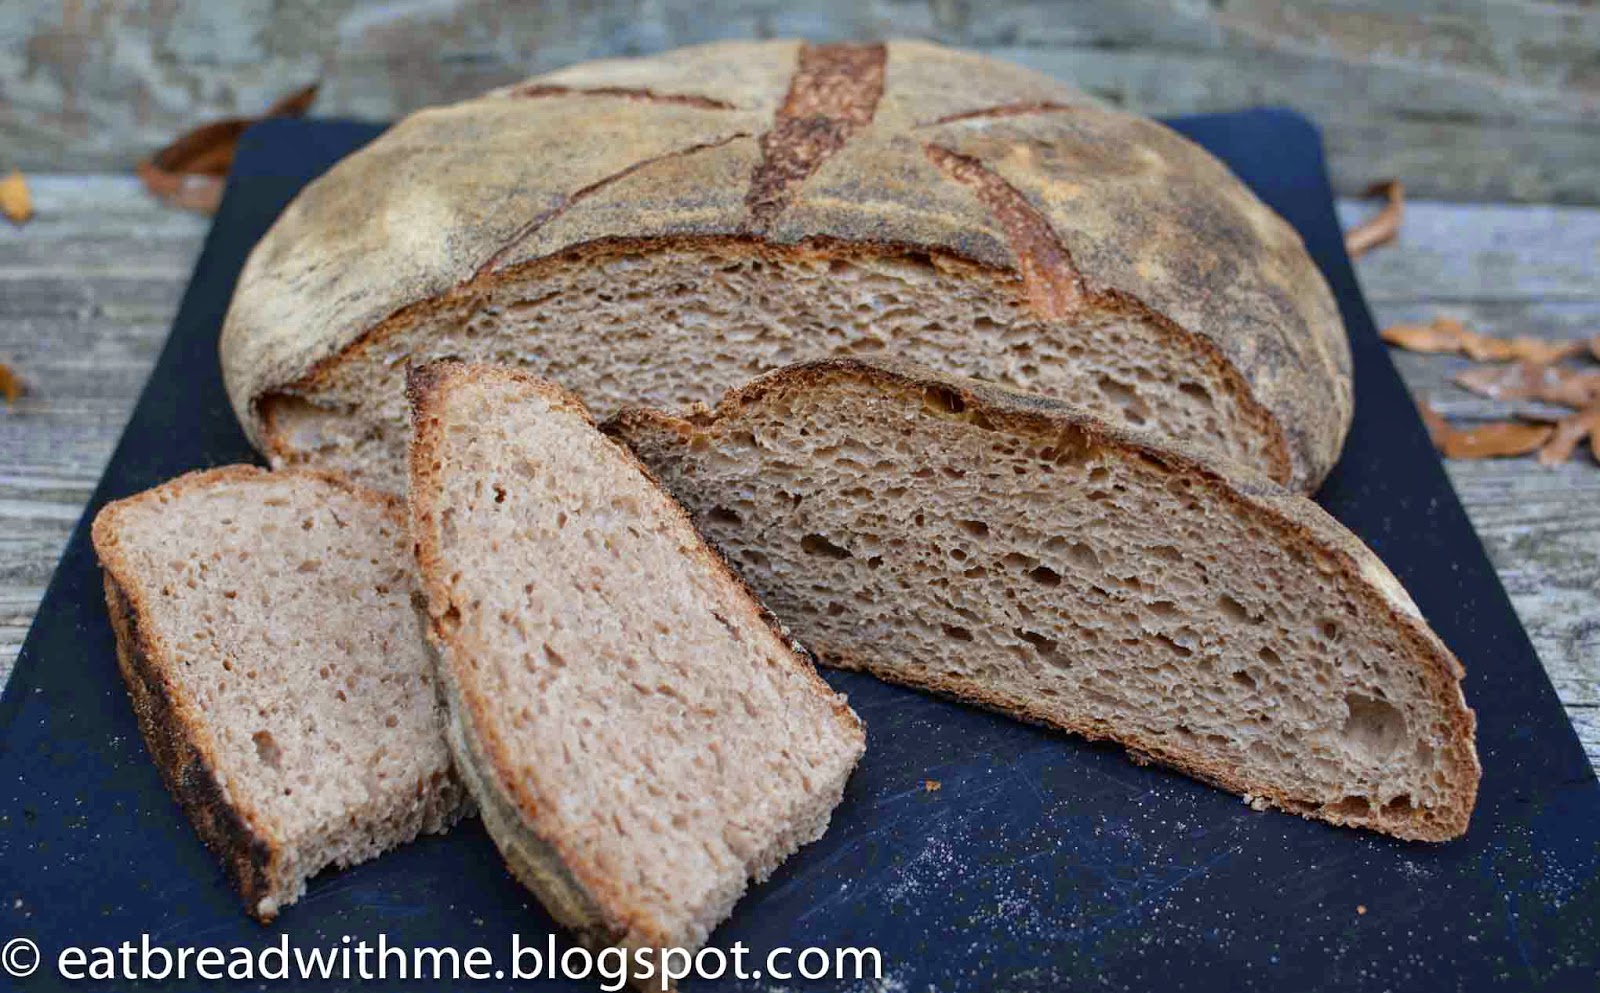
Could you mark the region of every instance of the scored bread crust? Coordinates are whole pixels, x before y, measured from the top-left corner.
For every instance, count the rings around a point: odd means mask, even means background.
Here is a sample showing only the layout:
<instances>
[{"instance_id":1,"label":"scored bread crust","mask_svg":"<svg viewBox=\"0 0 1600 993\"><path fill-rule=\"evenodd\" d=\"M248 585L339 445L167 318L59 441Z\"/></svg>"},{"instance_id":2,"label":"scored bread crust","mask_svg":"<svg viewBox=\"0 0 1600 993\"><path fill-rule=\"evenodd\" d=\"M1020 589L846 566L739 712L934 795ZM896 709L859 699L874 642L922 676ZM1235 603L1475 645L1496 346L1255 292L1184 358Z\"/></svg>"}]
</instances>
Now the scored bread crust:
<instances>
[{"instance_id":1,"label":"scored bread crust","mask_svg":"<svg viewBox=\"0 0 1600 993\"><path fill-rule=\"evenodd\" d=\"M1349 350L1335 301L1297 234L1209 153L1154 121L1113 110L1049 77L1000 61L921 42L831 47L773 41L706 44L651 57L583 63L462 103L417 112L305 188L250 254L225 321L220 350L230 398L250 438L278 463L300 457L271 416L272 398L317 399L335 372L387 337L444 311L465 324L492 288L515 277L552 280L606 255L704 249L801 259L861 256L955 268L1042 319L1070 321L1077 311L1132 313L1148 318L1166 347L1217 375L1265 444L1264 470L1295 489L1313 489L1336 460L1353 411Z\"/></svg>"},{"instance_id":2,"label":"scored bread crust","mask_svg":"<svg viewBox=\"0 0 1600 993\"><path fill-rule=\"evenodd\" d=\"M728 393L714 408L698 405L680 414L630 407L609 420L602 428L626 442L657 433L688 440L737 421L741 410L772 397L801 393L845 377L885 391L935 396L953 419L974 420L995 431L1054 440L1076 432L1088 446L1111 446L1166 467L1171 473L1208 484L1206 489L1278 529L1288 543L1313 553L1335 570L1399 632L1439 711L1447 717L1449 737L1444 746L1452 773L1448 805L1429 811L1414 807L1400 817L1379 808L1355 813L1298 799L1272 783L1247 781L1238 768L1210 759L1197 750L1145 736L1099 721L1065 719L1043 700L1004 699L977 680L959 676L915 675L846 653L824 653L823 662L866 671L890 681L915 684L987 708L1096 739L1116 740L1138 761L1161 763L1218 787L1306 816L1337 824L1369 828L1413 840L1444 841L1466 832L1482 771L1474 745L1476 720L1461 690L1464 668L1428 625L1400 583L1372 551L1314 502L1288 491L1254 470L1209 459L1186 444L1113 425L1090 411L1051 398L982 383L891 360L835 359L796 364L758 378Z\"/></svg>"},{"instance_id":3,"label":"scored bread crust","mask_svg":"<svg viewBox=\"0 0 1600 993\"><path fill-rule=\"evenodd\" d=\"M125 509L189 491L269 476L307 478L335 486L355 499L376 507L399 528L407 526L401 503L394 498L353 484L341 476L306 470L285 470L275 473L250 465L233 465L188 473L160 486L107 505L95 516L90 535L102 568L109 616L116 637L117 658L143 737L165 783L207 847L215 853L252 916L269 923L292 896L298 876L282 840L274 837L250 802L232 793L217 772L217 748L203 713L174 684L164 662L173 652L151 628L149 593L119 546L117 520Z\"/></svg>"},{"instance_id":4,"label":"scored bread crust","mask_svg":"<svg viewBox=\"0 0 1600 993\"><path fill-rule=\"evenodd\" d=\"M450 708L447 735L459 772L479 806L480 815L513 875L536 895L552 916L592 948L627 943L637 947L667 947L675 938L642 925L646 915L626 886L584 857L582 847L542 816L551 788L515 774L507 743L497 732L476 689L463 679L459 661L474 652L451 619L460 616L448 593L433 521L441 509L432 502L438 492L440 420L436 412L451 384L476 379L497 379L533 390L549 400L554 409L570 412L595 425L585 406L571 391L516 369L444 361L409 369L407 387L413 417L409 495L419 577L428 598L430 637L440 650L440 674ZM668 493L670 513L695 539L694 556L706 567L720 573L741 594L746 606L790 649L810 688L831 702L831 713L841 728L864 749L864 726L845 700L816 673L809 653L793 639L716 550L700 539L688 515ZM760 879L786 854L796 848L813 824L791 824L754 866ZM613 441L616 453L654 487L666 492L654 475L625 445ZM823 813L824 822L839 798L831 794Z\"/></svg>"}]
</instances>

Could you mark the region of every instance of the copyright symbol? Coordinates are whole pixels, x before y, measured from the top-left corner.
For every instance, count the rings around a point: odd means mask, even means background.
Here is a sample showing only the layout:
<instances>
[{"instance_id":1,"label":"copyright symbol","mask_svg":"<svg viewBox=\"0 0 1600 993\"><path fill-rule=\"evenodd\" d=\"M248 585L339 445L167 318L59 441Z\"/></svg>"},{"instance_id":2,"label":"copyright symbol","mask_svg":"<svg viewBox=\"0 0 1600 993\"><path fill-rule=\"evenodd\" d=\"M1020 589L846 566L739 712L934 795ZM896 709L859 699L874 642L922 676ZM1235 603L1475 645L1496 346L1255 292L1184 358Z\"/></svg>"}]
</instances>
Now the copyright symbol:
<instances>
[{"instance_id":1,"label":"copyright symbol","mask_svg":"<svg viewBox=\"0 0 1600 993\"><path fill-rule=\"evenodd\" d=\"M15 978L25 978L33 974L39 966L41 958L38 946L31 939L19 937L8 940L0 951L0 967L7 974Z\"/></svg>"}]
</instances>

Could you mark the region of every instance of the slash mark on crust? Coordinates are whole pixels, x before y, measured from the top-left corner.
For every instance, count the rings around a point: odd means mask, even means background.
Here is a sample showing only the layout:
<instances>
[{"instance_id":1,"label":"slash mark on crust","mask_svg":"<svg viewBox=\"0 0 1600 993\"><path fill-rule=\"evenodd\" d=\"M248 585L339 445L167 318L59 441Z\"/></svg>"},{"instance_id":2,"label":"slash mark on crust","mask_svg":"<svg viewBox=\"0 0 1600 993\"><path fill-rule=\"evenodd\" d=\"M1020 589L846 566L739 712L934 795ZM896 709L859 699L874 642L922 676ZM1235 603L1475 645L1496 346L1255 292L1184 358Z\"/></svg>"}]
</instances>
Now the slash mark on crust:
<instances>
[{"instance_id":1,"label":"slash mark on crust","mask_svg":"<svg viewBox=\"0 0 1600 993\"><path fill-rule=\"evenodd\" d=\"M608 186L652 165L675 158L685 157L704 151L724 146L738 139L752 137L747 132L735 132L715 141L696 144L641 160L575 191L562 198L554 205L539 213L522 226L498 249L474 271L471 282L499 268L515 249L545 225L559 217L574 205Z\"/></svg>"},{"instance_id":2,"label":"slash mark on crust","mask_svg":"<svg viewBox=\"0 0 1600 993\"><path fill-rule=\"evenodd\" d=\"M998 105L950 114L933 120L917 124L918 128L932 127L964 120L983 118L1000 118L1079 110L1080 106L1047 101L1034 101Z\"/></svg>"},{"instance_id":3,"label":"slash mark on crust","mask_svg":"<svg viewBox=\"0 0 1600 993\"><path fill-rule=\"evenodd\" d=\"M797 68L770 130L761 139L762 157L754 172L746 199L752 229L763 231L788 207L794 190L872 120L884 88L886 53L884 45L833 44L801 47Z\"/></svg>"},{"instance_id":4,"label":"slash mark on crust","mask_svg":"<svg viewBox=\"0 0 1600 993\"><path fill-rule=\"evenodd\" d=\"M646 88L602 87L587 88L545 84L529 84L506 91L504 95L509 98L534 98L568 96L592 96L613 97L642 102L682 105L711 110L737 110L734 104L704 96L691 94L662 94Z\"/></svg>"},{"instance_id":5,"label":"slash mark on crust","mask_svg":"<svg viewBox=\"0 0 1600 993\"><path fill-rule=\"evenodd\" d=\"M1001 226L1016 257L1030 306L1039 317L1046 319L1068 318L1082 308L1087 291L1068 250L1051 224L1022 193L976 159L932 143L924 145L925 154L947 177L971 190Z\"/></svg>"}]
</instances>

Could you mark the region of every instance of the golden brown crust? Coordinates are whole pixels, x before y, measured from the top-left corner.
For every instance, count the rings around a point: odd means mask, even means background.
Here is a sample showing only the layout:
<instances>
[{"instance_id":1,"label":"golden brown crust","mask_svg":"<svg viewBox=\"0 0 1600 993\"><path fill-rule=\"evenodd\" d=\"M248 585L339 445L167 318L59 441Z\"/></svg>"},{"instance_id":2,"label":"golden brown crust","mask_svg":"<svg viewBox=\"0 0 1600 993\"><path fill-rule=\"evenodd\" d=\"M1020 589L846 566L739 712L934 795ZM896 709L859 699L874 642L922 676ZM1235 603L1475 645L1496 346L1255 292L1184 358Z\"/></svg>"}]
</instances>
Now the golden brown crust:
<instances>
[{"instance_id":1,"label":"golden brown crust","mask_svg":"<svg viewBox=\"0 0 1600 993\"><path fill-rule=\"evenodd\" d=\"M92 542L103 568L108 611L117 640L118 660L144 738L169 790L188 816L205 844L217 855L250 913L265 922L276 916L278 899L283 897L283 841L272 837L250 806L231 796L216 774L215 748L201 714L167 674L171 651L149 627L149 593L120 548L116 519L130 507L222 483L243 482L267 476L267 470L247 465L231 465L187 474L150 490L107 505L97 515L91 527ZM355 485L340 477L300 469L279 474L319 479L381 508L399 526L405 523L397 500Z\"/></svg>"},{"instance_id":2,"label":"golden brown crust","mask_svg":"<svg viewBox=\"0 0 1600 993\"><path fill-rule=\"evenodd\" d=\"M931 163L925 149L935 146L1003 181L1060 242L1085 292L1147 311L1189 340L1190 351L1231 369L1234 393L1268 440L1265 468L1296 489L1314 488L1336 459L1352 410L1348 348L1332 297L1295 233L1206 152L1155 123L1104 108L1068 87L1022 68L922 43L804 47L792 42L714 44L643 59L583 64L480 99L415 115L308 187L251 254L225 325L222 353L231 400L254 441L274 445L260 400L269 394L315 394L319 369L347 359L373 331L447 298L467 307L486 286L588 245L627 241L646 252L684 238L758 238L777 246L849 245L864 252L934 252L1013 274L1028 268L988 203ZM995 292L1019 294L1019 279L996 281Z\"/></svg>"},{"instance_id":3,"label":"golden brown crust","mask_svg":"<svg viewBox=\"0 0 1600 993\"><path fill-rule=\"evenodd\" d=\"M549 804L546 787L516 773L510 745L487 715L487 702L461 665L474 648L462 640L458 626L459 608L451 601L440 556L436 528L441 420L437 413L452 385L493 380L544 396L556 408L578 415L591 425L595 424L580 399L561 387L516 369L443 361L409 369L407 391L412 410L413 438L410 454L410 503L419 575L429 602L430 636L441 651L441 673L451 705L451 743L491 831L513 874L533 891L557 919L592 944L616 944L631 936L636 944L659 947L670 943L667 935L654 934L641 924L646 918L627 887L585 858L583 848L540 814ZM698 540L697 557L749 598L750 607L794 653L794 660L815 691L832 701L834 717L848 734L863 736L861 720L817 674L799 648L720 555L699 539L686 512L668 496L668 504L678 523ZM658 480L626 446L614 441L616 453L665 494Z\"/></svg>"},{"instance_id":4,"label":"golden brown crust","mask_svg":"<svg viewBox=\"0 0 1600 993\"><path fill-rule=\"evenodd\" d=\"M1303 549L1315 563L1344 575L1349 588L1399 632L1441 713L1448 715L1455 805L1427 821L1420 810L1358 813L1311 805L1267 783L1246 783L1238 770L1210 761L1197 752L1132 735L1119 728L1087 722L1064 722L1037 701L1007 699L974 681L913 675L815 647L827 662L868 671L892 681L911 682L967 701L1094 738L1114 739L1134 752L1235 792L1246 793L1289 811L1335 823L1368 827L1413 840L1443 841L1466 831L1481 771L1474 746L1475 718L1460 690L1463 668L1427 625L1400 585L1370 550L1316 505L1247 468L1218 463L1183 445L1111 424L1090 412L1055 399L994 386L898 362L833 359L793 365L756 379L726 395L714 408L699 408L679 416L642 408L627 409L606 423L605 430L624 439L655 431L689 437L709 431L769 397L808 391L844 377L886 390L936 395L939 408L989 429L1026 437L1057 439L1070 432L1086 446L1112 446L1162 465L1205 486L1214 497L1248 510L1253 518L1277 529L1288 546Z\"/></svg>"}]
</instances>

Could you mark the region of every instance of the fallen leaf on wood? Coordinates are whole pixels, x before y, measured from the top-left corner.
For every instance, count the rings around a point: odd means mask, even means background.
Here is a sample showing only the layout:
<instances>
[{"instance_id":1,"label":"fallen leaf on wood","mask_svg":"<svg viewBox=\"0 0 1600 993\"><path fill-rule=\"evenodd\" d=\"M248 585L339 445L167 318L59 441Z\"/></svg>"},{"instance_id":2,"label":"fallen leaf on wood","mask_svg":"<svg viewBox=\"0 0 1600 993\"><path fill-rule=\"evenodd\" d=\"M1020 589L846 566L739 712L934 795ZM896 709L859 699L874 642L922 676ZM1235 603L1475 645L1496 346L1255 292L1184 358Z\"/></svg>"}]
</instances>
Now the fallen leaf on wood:
<instances>
[{"instance_id":1,"label":"fallen leaf on wood","mask_svg":"<svg viewBox=\"0 0 1600 993\"><path fill-rule=\"evenodd\" d=\"M1348 255L1353 259L1361 256L1373 249L1391 241L1397 236L1403 220L1405 199L1403 185L1397 180L1390 180L1373 185L1367 191L1367 196L1383 196L1387 202L1378 213L1349 230L1345 236L1345 244Z\"/></svg>"},{"instance_id":2,"label":"fallen leaf on wood","mask_svg":"<svg viewBox=\"0 0 1600 993\"><path fill-rule=\"evenodd\" d=\"M1463 345L1463 352L1476 361L1526 361L1541 364L1550 364L1578 354L1583 350L1583 343L1576 341L1553 341L1527 336L1521 336L1509 339L1491 337L1467 332Z\"/></svg>"},{"instance_id":3,"label":"fallen leaf on wood","mask_svg":"<svg viewBox=\"0 0 1600 993\"><path fill-rule=\"evenodd\" d=\"M1508 421L1487 423L1467 430L1452 429L1441 450L1447 458L1466 460L1525 455L1540 448L1556 430L1552 426Z\"/></svg>"},{"instance_id":4,"label":"fallen leaf on wood","mask_svg":"<svg viewBox=\"0 0 1600 993\"><path fill-rule=\"evenodd\" d=\"M12 368L4 363L0 363L0 394L8 406L15 404L25 391L25 385Z\"/></svg>"},{"instance_id":5,"label":"fallen leaf on wood","mask_svg":"<svg viewBox=\"0 0 1600 993\"><path fill-rule=\"evenodd\" d=\"M1596 444L1596 437L1600 430L1600 403L1587 409L1563 419L1556 425L1549 439L1539 450L1538 461L1543 466L1554 467L1569 461L1578 444L1588 437L1591 442L1591 450Z\"/></svg>"},{"instance_id":6,"label":"fallen leaf on wood","mask_svg":"<svg viewBox=\"0 0 1600 993\"><path fill-rule=\"evenodd\" d=\"M1528 336L1520 336L1509 339L1480 334L1469 330L1457 319L1441 316L1426 325L1400 324L1384 329L1380 335L1385 342L1410 351L1428 353L1462 353L1476 361L1507 361L1520 360L1548 364L1576 355L1584 349L1582 341L1554 341Z\"/></svg>"},{"instance_id":7,"label":"fallen leaf on wood","mask_svg":"<svg viewBox=\"0 0 1600 993\"><path fill-rule=\"evenodd\" d=\"M239 139L247 129L259 120L276 117L300 117L308 111L318 92L318 84L313 84L290 93L276 102L260 117L238 117L211 122L188 132L138 165L136 171L143 185L155 196L175 206L202 213L214 213L220 201L227 173L231 168Z\"/></svg>"},{"instance_id":8,"label":"fallen leaf on wood","mask_svg":"<svg viewBox=\"0 0 1600 993\"><path fill-rule=\"evenodd\" d=\"M33 215L31 195L24 175L19 171L14 170L11 174L0 180L0 211L13 223L19 225L25 224Z\"/></svg>"},{"instance_id":9,"label":"fallen leaf on wood","mask_svg":"<svg viewBox=\"0 0 1600 993\"><path fill-rule=\"evenodd\" d=\"M1507 401L1528 399L1582 409L1600 398L1600 371L1572 369L1525 361L1501 365L1485 365L1463 371L1454 379L1457 384L1474 393L1494 399Z\"/></svg>"},{"instance_id":10,"label":"fallen leaf on wood","mask_svg":"<svg viewBox=\"0 0 1600 993\"><path fill-rule=\"evenodd\" d=\"M1410 324L1397 324L1383 330L1380 336L1387 343L1413 352L1432 353L1455 353L1462 350L1465 329L1459 322L1449 318L1441 317L1426 325Z\"/></svg>"},{"instance_id":11,"label":"fallen leaf on wood","mask_svg":"<svg viewBox=\"0 0 1600 993\"><path fill-rule=\"evenodd\" d=\"M1423 399L1418 399L1417 405L1434 445L1445 457L1453 459L1477 459L1525 455L1541 448L1556 429L1548 424L1533 424L1519 421L1493 422L1463 430L1454 428Z\"/></svg>"}]
</instances>

